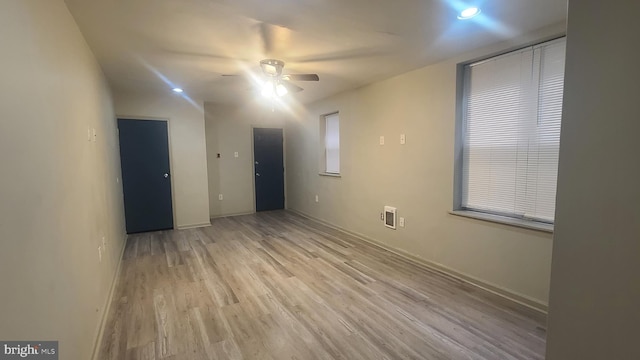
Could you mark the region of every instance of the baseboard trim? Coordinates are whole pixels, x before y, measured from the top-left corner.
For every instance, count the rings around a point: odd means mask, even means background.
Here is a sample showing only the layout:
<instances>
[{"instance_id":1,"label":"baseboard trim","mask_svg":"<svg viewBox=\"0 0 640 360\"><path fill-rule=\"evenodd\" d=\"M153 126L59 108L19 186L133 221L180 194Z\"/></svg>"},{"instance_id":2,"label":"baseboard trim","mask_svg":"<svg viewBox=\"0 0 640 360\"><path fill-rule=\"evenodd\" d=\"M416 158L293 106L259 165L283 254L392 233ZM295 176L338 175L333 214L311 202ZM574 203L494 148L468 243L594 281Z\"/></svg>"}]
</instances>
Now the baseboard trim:
<instances>
[{"instance_id":1,"label":"baseboard trim","mask_svg":"<svg viewBox=\"0 0 640 360\"><path fill-rule=\"evenodd\" d=\"M216 215L211 217L211 220L216 219L228 217L240 216L247 215L255 214L255 211L251 211L249 212L245 212L226 214L222 214Z\"/></svg>"},{"instance_id":2,"label":"baseboard trim","mask_svg":"<svg viewBox=\"0 0 640 360\"><path fill-rule=\"evenodd\" d=\"M212 226L210 222L203 222L205 223L192 224L186 225L182 225L176 227L178 228L176 229L181 230L196 228Z\"/></svg>"},{"instance_id":3,"label":"baseboard trim","mask_svg":"<svg viewBox=\"0 0 640 360\"><path fill-rule=\"evenodd\" d=\"M549 306L525 295L520 294L491 283L482 280L470 275L460 272L438 263L427 260L409 253L402 249L394 248L388 245L359 233L351 231L331 223L325 220L317 218L311 215L295 209L287 209L287 210L313 221L355 237L373 245L403 257L429 270L437 272L478 288L498 296L510 302L515 303L535 312L538 315L546 318Z\"/></svg>"},{"instance_id":4,"label":"baseboard trim","mask_svg":"<svg viewBox=\"0 0 640 360\"><path fill-rule=\"evenodd\" d=\"M93 353L91 359L94 360L98 360L98 357L102 342L108 316L110 314L111 308L113 302L113 298L115 290L119 281L119 277L121 270L124 253L128 239L128 235L124 234L124 240L117 266L106 301L106 303L104 306L104 311L101 318L100 323L99 330L97 336L94 340L94 344Z\"/></svg>"}]
</instances>

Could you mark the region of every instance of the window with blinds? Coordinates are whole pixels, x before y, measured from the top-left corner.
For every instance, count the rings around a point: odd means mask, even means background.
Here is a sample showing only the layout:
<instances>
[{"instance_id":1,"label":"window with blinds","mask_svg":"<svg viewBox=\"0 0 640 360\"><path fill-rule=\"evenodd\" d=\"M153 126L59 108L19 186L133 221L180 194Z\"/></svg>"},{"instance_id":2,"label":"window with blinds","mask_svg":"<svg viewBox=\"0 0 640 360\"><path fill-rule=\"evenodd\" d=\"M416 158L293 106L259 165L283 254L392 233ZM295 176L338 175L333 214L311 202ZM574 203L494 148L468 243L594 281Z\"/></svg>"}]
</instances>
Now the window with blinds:
<instances>
[{"instance_id":1,"label":"window with blinds","mask_svg":"<svg viewBox=\"0 0 640 360\"><path fill-rule=\"evenodd\" d=\"M324 116L324 143L325 151L324 155L325 163L325 167L324 172L328 174L340 174L340 143L339 120L339 114L337 113L328 115Z\"/></svg>"},{"instance_id":2,"label":"window with blinds","mask_svg":"<svg viewBox=\"0 0 640 360\"><path fill-rule=\"evenodd\" d=\"M565 39L559 39L464 66L463 92L462 171L461 207L465 209L545 222L553 223L554 216L563 92L565 53Z\"/></svg>"}]
</instances>

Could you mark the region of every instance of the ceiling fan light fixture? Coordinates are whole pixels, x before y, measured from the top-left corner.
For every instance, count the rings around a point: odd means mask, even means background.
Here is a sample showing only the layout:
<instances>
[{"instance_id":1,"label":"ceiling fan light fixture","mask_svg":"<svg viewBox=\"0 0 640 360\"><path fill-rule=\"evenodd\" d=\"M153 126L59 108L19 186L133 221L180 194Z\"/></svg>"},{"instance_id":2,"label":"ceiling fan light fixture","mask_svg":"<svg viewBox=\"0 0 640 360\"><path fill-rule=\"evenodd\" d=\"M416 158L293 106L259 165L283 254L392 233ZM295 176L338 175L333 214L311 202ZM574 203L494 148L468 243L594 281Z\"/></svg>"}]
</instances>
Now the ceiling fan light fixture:
<instances>
[{"instance_id":1,"label":"ceiling fan light fixture","mask_svg":"<svg viewBox=\"0 0 640 360\"><path fill-rule=\"evenodd\" d=\"M284 96L290 93L295 93L303 90L304 89L290 82L291 81L319 81L319 76L316 74L282 74L285 63L283 61L274 59L265 59L260 61L260 66L263 73L262 81L257 84L263 96L273 99Z\"/></svg>"},{"instance_id":2,"label":"ceiling fan light fixture","mask_svg":"<svg viewBox=\"0 0 640 360\"><path fill-rule=\"evenodd\" d=\"M261 91L262 96L266 98L273 98L280 97L284 96L288 94L288 89L281 83L270 80L268 80L263 83Z\"/></svg>"},{"instance_id":3,"label":"ceiling fan light fixture","mask_svg":"<svg viewBox=\"0 0 640 360\"><path fill-rule=\"evenodd\" d=\"M270 59L266 59L261 61L260 60L261 69L262 67L264 73L269 76L276 77L280 76L282 74L282 70L284 66L284 62L280 61L281 60Z\"/></svg>"},{"instance_id":4,"label":"ceiling fan light fixture","mask_svg":"<svg viewBox=\"0 0 640 360\"><path fill-rule=\"evenodd\" d=\"M273 83L270 81L265 81L262 87L261 92L262 96L266 97L267 98L273 98L276 92L274 88Z\"/></svg>"},{"instance_id":5,"label":"ceiling fan light fixture","mask_svg":"<svg viewBox=\"0 0 640 360\"><path fill-rule=\"evenodd\" d=\"M280 97L285 96L288 92L287 88L282 84L281 83L276 86L276 94Z\"/></svg>"},{"instance_id":6,"label":"ceiling fan light fixture","mask_svg":"<svg viewBox=\"0 0 640 360\"><path fill-rule=\"evenodd\" d=\"M268 64L266 64L262 67L264 67L264 71L266 74L274 76L277 75L277 69L275 66Z\"/></svg>"},{"instance_id":7,"label":"ceiling fan light fixture","mask_svg":"<svg viewBox=\"0 0 640 360\"><path fill-rule=\"evenodd\" d=\"M480 8L476 7L470 7L465 9L460 12L457 18L461 20L467 20L472 18L480 14L481 12Z\"/></svg>"}]
</instances>

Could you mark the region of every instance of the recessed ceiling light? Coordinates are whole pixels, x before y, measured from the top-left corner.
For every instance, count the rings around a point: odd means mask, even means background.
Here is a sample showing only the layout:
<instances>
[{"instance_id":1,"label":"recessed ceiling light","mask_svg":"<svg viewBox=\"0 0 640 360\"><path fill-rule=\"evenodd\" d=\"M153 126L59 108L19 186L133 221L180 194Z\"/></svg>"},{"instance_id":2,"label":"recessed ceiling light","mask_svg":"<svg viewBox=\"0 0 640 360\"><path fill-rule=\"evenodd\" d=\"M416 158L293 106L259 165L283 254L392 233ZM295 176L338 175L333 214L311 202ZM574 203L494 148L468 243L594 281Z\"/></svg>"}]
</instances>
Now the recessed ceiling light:
<instances>
[{"instance_id":1,"label":"recessed ceiling light","mask_svg":"<svg viewBox=\"0 0 640 360\"><path fill-rule=\"evenodd\" d=\"M457 18L461 20L465 20L470 19L480 14L481 12L480 8L475 7L471 7L461 11Z\"/></svg>"},{"instance_id":2,"label":"recessed ceiling light","mask_svg":"<svg viewBox=\"0 0 640 360\"><path fill-rule=\"evenodd\" d=\"M173 88L172 91L178 93L182 93L183 91L183 89L179 88Z\"/></svg>"}]
</instances>

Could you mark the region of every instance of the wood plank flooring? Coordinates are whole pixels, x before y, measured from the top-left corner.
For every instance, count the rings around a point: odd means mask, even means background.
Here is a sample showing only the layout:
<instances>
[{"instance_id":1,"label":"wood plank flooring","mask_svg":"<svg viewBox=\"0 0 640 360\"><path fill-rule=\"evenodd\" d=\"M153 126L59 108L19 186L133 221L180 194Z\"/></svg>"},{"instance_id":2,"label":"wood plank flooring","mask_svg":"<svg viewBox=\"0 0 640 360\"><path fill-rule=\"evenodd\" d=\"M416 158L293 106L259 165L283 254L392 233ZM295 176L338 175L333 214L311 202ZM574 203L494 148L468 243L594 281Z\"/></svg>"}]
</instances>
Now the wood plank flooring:
<instances>
[{"instance_id":1,"label":"wood plank flooring","mask_svg":"<svg viewBox=\"0 0 640 360\"><path fill-rule=\"evenodd\" d=\"M286 211L278 211L229 218L213 219L211 227L150 233L130 236L126 246L121 272L104 333L99 359L195 359L487 359L544 359L545 338L543 319L505 300L420 266L399 256L338 231Z\"/></svg>"}]
</instances>

